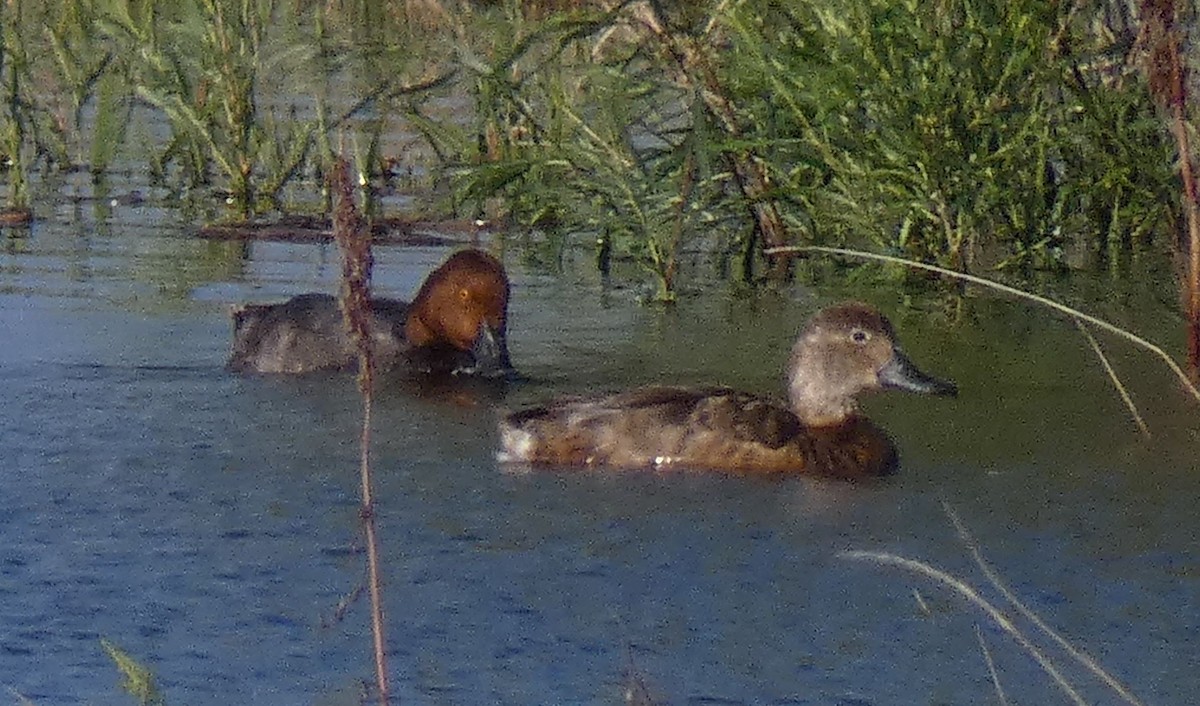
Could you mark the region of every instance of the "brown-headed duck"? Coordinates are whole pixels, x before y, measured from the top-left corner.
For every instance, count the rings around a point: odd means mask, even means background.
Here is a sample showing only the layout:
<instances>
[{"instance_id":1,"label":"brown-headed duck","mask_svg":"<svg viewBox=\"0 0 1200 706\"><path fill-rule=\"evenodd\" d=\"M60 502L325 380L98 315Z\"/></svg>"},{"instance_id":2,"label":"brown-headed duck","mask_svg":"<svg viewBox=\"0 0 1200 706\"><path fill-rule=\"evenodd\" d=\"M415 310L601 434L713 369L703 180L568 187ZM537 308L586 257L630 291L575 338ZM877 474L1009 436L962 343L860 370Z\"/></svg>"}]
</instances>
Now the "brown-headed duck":
<instances>
[{"instance_id":1,"label":"brown-headed duck","mask_svg":"<svg viewBox=\"0 0 1200 706\"><path fill-rule=\"evenodd\" d=\"M383 369L399 367L436 374L459 373L496 377L512 375L506 339L507 313L510 285L503 265L491 255L473 248L456 252L428 276L411 304L392 299L373 298L370 332L377 361ZM296 373L353 368L357 360L336 298L327 294L302 294L280 304L244 305L234 310L234 337L228 368L238 371L265 373Z\"/></svg>"},{"instance_id":2,"label":"brown-headed duck","mask_svg":"<svg viewBox=\"0 0 1200 706\"><path fill-rule=\"evenodd\" d=\"M501 414L501 462L559 467L670 468L723 471L744 474L812 474L851 479L885 475L896 469L897 451L886 433L858 413L856 398L860 393L883 388L896 388L923 394L956 395L956 386L924 374L899 350L891 323L875 309L862 303L845 303L822 309L810 319L794 345L787 373L788 407L759 396L723 387L691 388L652 386L595 399L573 398Z\"/></svg>"}]
</instances>

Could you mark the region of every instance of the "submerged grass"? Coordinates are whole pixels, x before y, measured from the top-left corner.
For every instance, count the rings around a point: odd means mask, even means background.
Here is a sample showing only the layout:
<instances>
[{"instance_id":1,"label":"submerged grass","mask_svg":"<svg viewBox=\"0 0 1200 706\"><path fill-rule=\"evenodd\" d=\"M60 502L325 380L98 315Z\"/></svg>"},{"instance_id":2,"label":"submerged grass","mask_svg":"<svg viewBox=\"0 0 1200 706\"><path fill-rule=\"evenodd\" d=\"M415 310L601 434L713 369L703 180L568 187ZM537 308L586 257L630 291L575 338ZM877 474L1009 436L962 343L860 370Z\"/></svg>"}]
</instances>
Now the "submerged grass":
<instances>
[{"instance_id":1,"label":"submerged grass","mask_svg":"<svg viewBox=\"0 0 1200 706\"><path fill-rule=\"evenodd\" d=\"M128 654L114 643L106 639L101 639L101 647L112 661L123 678L121 688L133 697L142 706L165 706L165 698L157 685L153 672L147 667Z\"/></svg>"}]
</instances>

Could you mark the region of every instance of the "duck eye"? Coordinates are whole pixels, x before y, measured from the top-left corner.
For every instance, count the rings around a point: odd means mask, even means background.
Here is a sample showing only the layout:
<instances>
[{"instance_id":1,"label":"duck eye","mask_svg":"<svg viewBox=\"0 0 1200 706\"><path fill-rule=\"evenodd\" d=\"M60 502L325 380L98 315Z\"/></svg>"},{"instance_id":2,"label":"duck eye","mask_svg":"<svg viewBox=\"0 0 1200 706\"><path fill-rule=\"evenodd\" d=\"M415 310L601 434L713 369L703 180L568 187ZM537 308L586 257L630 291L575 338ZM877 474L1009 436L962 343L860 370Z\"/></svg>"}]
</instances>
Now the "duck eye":
<instances>
[{"instance_id":1,"label":"duck eye","mask_svg":"<svg viewBox=\"0 0 1200 706\"><path fill-rule=\"evenodd\" d=\"M470 298L470 290L464 287L459 290L458 294L459 298L465 301Z\"/></svg>"},{"instance_id":2,"label":"duck eye","mask_svg":"<svg viewBox=\"0 0 1200 706\"><path fill-rule=\"evenodd\" d=\"M867 332L861 329L854 329L851 334L852 339L855 343L862 344L869 340L870 336Z\"/></svg>"}]
</instances>

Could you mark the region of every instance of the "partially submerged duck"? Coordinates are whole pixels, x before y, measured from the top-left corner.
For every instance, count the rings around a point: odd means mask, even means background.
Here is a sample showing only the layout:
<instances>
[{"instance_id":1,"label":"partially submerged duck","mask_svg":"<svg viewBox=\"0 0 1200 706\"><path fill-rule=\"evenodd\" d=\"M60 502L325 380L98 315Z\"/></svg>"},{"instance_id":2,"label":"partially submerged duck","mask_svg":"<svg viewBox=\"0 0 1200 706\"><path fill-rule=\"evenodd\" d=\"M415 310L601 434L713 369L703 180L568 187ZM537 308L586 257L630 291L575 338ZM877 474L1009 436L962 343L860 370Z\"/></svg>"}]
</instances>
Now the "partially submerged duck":
<instances>
[{"instance_id":1,"label":"partially submerged duck","mask_svg":"<svg viewBox=\"0 0 1200 706\"><path fill-rule=\"evenodd\" d=\"M499 377L513 374L506 339L509 282L503 265L493 256L474 248L456 252L428 276L412 303L373 297L370 335L377 364L383 369L400 367L431 374L469 374ZM336 298L326 294L302 294L280 304L248 304L233 310L234 336L228 367L235 371L292 374L353 368L357 359Z\"/></svg>"},{"instance_id":2,"label":"partially submerged duck","mask_svg":"<svg viewBox=\"0 0 1200 706\"><path fill-rule=\"evenodd\" d=\"M572 398L503 414L500 423L501 450L498 456L502 462L561 467L666 468L705 469L747 474L812 474L851 479L884 475L896 470L897 452L886 433L858 413L857 395L885 387L932 395L956 395L956 385L925 375L899 350L891 323L875 309L862 303L845 303L823 309L812 317L795 343L787 373L788 407L763 397L723 387L693 388L654 386L594 399Z\"/></svg>"}]
</instances>

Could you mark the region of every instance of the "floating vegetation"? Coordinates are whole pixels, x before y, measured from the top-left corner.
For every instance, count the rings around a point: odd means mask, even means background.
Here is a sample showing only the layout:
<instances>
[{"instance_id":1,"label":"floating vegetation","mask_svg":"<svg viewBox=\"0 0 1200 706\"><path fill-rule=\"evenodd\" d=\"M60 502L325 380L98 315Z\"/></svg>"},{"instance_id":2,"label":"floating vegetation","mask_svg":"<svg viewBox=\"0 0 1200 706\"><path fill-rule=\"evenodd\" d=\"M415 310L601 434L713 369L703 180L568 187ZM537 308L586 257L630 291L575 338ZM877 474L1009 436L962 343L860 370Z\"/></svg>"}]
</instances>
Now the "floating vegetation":
<instances>
[{"instance_id":1,"label":"floating vegetation","mask_svg":"<svg viewBox=\"0 0 1200 706\"><path fill-rule=\"evenodd\" d=\"M151 670L139 662L112 642L101 638L101 645L105 652L113 662L123 677L121 688L136 699L141 706L165 706L165 698L159 689L155 678Z\"/></svg>"}]
</instances>

